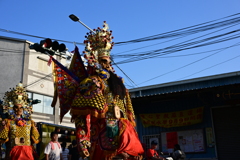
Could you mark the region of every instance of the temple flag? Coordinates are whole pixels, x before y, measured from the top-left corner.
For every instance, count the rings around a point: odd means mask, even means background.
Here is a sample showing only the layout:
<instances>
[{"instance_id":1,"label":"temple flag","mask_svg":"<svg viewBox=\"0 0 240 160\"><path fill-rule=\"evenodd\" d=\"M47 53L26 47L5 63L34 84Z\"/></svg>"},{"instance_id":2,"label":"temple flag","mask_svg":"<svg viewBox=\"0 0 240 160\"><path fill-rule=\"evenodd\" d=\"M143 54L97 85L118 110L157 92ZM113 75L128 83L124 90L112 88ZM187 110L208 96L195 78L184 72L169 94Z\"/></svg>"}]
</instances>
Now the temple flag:
<instances>
[{"instance_id":1,"label":"temple flag","mask_svg":"<svg viewBox=\"0 0 240 160\"><path fill-rule=\"evenodd\" d=\"M140 114L140 116L142 123L144 127L155 126L157 126L167 128L185 126L200 123L202 122L203 111L204 107L198 107L200 108L195 108L187 110L180 111L174 112L161 113L147 114Z\"/></svg>"},{"instance_id":2,"label":"temple flag","mask_svg":"<svg viewBox=\"0 0 240 160\"><path fill-rule=\"evenodd\" d=\"M81 81L89 76L88 75L88 74L83 62L83 61L80 55L79 50L77 46L75 46L75 48L73 52L74 53L69 69L74 75L78 77L79 81Z\"/></svg>"},{"instance_id":3,"label":"temple flag","mask_svg":"<svg viewBox=\"0 0 240 160\"><path fill-rule=\"evenodd\" d=\"M55 90L54 94L56 95L57 94L59 99L60 105L60 122L62 122L62 119L63 117L70 109L72 101L73 100L76 93L77 88L79 83L78 84L79 80L78 77L77 77L68 69L56 60L53 57L52 59L53 69L53 73Z\"/></svg>"}]
</instances>

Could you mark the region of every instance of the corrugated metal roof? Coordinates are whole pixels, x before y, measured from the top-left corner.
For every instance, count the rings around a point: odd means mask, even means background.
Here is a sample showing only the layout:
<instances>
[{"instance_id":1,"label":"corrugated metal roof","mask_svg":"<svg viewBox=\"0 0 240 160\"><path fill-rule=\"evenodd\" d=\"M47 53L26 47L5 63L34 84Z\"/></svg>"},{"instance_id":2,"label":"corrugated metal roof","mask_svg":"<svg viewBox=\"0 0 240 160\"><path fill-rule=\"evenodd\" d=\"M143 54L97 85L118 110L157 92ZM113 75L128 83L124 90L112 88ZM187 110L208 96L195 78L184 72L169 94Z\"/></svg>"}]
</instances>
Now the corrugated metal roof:
<instances>
[{"instance_id":1,"label":"corrugated metal roof","mask_svg":"<svg viewBox=\"0 0 240 160\"><path fill-rule=\"evenodd\" d=\"M173 93L193 90L210 88L234 84L240 84L240 71L236 71L238 72L233 72L222 74L204 77L197 78L186 80L167 83L142 87L132 89L128 89L131 94L131 98L134 98L143 97L156 95Z\"/></svg>"}]
</instances>

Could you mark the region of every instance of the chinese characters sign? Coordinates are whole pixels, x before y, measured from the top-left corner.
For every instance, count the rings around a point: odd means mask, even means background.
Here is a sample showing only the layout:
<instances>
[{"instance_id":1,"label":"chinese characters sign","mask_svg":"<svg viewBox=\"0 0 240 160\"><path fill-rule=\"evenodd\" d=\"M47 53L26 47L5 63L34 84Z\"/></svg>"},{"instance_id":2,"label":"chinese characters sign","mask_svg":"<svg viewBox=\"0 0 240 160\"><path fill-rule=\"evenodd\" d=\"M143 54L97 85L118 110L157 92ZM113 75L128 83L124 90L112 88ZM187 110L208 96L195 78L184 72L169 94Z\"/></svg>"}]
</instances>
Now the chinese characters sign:
<instances>
[{"instance_id":1,"label":"chinese characters sign","mask_svg":"<svg viewBox=\"0 0 240 160\"><path fill-rule=\"evenodd\" d=\"M166 128L174 127L178 127L183 126L190 125L202 122L203 108L204 107L201 107L197 108L186 110L175 112L160 113L150 114L140 114L140 116L142 123L144 127L154 126L158 126Z\"/></svg>"}]
</instances>

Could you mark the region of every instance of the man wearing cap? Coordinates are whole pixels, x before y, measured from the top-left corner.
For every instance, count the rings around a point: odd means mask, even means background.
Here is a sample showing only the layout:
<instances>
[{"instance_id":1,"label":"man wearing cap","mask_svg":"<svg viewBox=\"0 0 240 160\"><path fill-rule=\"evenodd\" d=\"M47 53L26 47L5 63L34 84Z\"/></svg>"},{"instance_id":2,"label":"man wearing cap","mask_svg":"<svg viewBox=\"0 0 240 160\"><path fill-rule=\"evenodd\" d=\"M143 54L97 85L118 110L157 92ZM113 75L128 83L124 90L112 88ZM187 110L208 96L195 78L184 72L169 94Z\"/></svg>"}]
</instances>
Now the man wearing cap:
<instances>
[{"instance_id":1,"label":"man wearing cap","mask_svg":"<svg viewBox=\"0 0 240 160\"><path fill-rule=\"evenodd\" d=\"M158 144L156 140L153 140L151 143L151 148L147 150L147 160L165 160L165 158L159 156L156 150Z\"/></svg>"}]
</instances>

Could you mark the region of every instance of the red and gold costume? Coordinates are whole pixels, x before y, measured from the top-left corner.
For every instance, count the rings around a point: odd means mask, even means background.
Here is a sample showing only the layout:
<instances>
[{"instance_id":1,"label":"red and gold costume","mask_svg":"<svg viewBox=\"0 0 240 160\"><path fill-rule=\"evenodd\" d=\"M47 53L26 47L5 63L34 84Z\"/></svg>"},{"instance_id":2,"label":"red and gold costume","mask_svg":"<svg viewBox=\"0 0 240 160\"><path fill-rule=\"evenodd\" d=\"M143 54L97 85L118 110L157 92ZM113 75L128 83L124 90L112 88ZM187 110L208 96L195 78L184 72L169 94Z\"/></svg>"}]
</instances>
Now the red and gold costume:
<instances>
[{"instance_id":1,"label":"red and gold costume","mask_svg":"<svg viewBox=\"0 0 240 160\"><path fill-rule=\"evenodd\" d=\"M69 70L64 68L54 60L54 68L56 92L60 99L61 118L70 108L70 113L72 116L72 121L74 121L76 126L76 136L78 143L78 148L82 155L82 157L90 157L90 160L109 160L116 157L132 160L137 159L141 159L144 152L136 131L135 128L135 117L129 94L123 83L122 77L115 75L110 63L110 51L113 45L111 31L108 31L108 26L105 22L103 30L99 28L93 32L88 33L84 42L86 45L84 53L84 56L87 61L87 66L84 66L78 52L77 47Z\"/></svg>"},{"instance_id":2,"label":"red and gold costume","mask_svg":"<svg viewBox=\"0 0 240 160\"><path fill-rule=\"evenodd\" d=\"M9 92L6 92L3 105L2 105L4 113L7 113L10 117L2 121L2 126L0 130L0 137L1 143L6 143L6 149L7 147L6 156L7 154L6 160L12 160L23 159L34 160L33 154L34 150L32 145L39 142L39 136L40 136L33 120L31 120L32 106L31 101L29 101L28 96L21 84L19 84L16 88Z\"/></svg>"}]
</instances>

